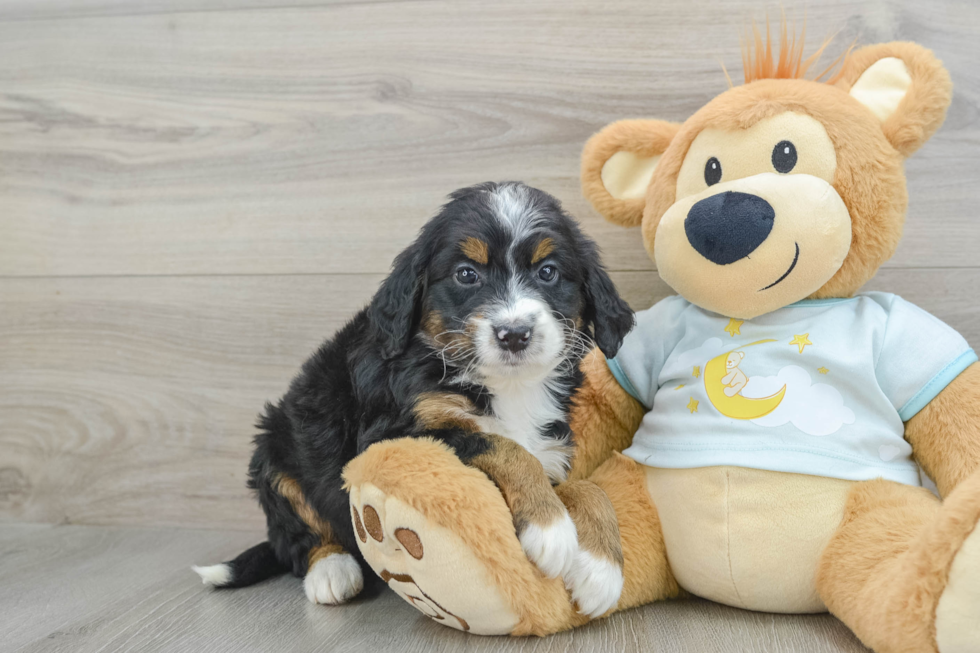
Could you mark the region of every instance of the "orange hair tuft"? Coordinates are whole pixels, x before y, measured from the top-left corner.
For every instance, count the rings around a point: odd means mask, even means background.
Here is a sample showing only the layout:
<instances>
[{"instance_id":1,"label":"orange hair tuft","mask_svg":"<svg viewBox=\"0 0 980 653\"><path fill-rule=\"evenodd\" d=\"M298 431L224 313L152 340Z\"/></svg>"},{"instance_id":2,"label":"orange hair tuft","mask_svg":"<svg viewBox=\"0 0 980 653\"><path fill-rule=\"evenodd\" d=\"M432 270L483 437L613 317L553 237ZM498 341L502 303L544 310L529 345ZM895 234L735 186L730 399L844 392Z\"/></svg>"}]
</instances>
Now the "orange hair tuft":
<instances>
[{"instance_id":1,"label":"orange hair tuft","mask_svg":"<svg viewBox=\"0 0 980 653\"><path fill-rule=\"evenodd\" d=\"M774 58L774 45L767 15L764 40L757 25L753 20L751 33L741 40L745 83L763 79L803 79L810 68L820 57L833 39L833 35L827 38L815 52L804 60L803 55L806 29L805 22L798 39L794 30L790 39L785 13L781 19L781 31L778 58ZM813 79L817 81L829 73L840 63L842 67L825 83L832 84L838 80L845 62L854 46L852 45L829 66Z\"/></svg>"}]
</instances>

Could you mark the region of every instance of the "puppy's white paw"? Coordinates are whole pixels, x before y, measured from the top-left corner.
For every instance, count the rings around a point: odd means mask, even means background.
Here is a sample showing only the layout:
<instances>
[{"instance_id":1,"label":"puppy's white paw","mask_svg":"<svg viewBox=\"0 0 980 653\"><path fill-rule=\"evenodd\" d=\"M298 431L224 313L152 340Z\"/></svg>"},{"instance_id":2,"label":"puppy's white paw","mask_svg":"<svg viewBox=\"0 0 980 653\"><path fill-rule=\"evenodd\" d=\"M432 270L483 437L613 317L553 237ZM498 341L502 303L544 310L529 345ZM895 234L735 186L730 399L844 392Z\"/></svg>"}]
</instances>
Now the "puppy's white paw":
<instances>
[{"instance_id":1,"label":"puppy's white paw","mask_svg":"<svg viewBox=\"0 0 980 653\"><path fill-rule=\"evenodd\" d=\"M602 557L598 557L584 550L579 550L570 571L564 576L566 588L572 593L573 601L577 604L579 612L594 619L612 608L618 603L623 587L624 581L621 566Z\"/></svg>"},{"instance_id":2,"label":"puppy's white paw","mask_svg":"<svg viewBox=\"0 0 980 653\"><path fill-rule=\"evenodd\" d=\"M307 598L313 603L334 605L346 602L358 594L363 589L363 576L360 566L354 557L348 553L330 555L317 561L307 573L304 579L304 588Z\"/></svg>"},{"instance_id":3,"label":"puppy's white paw","mask_svg":"<svg viewBox=\"0 0 980 653\"><path fill-rule=\"evenodd\" d=\"M533 524L526 526L520 535L520 540L523 550L527 556L542 572L546 577L553 578L566 574L572 567L578 547L576 527L566 511L563 516L550 525L543 527Z\"/></svg>"}]
</instances>

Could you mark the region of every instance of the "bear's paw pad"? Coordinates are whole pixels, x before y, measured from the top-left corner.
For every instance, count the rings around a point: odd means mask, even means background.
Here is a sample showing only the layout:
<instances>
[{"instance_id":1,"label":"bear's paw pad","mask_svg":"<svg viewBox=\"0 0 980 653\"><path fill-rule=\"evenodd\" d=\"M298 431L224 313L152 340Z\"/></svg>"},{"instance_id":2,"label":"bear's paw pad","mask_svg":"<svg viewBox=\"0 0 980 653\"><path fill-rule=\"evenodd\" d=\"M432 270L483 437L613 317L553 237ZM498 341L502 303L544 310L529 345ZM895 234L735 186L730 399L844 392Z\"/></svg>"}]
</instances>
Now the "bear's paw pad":
<instances>
[{"instance_id":1,"label":"bear's paw pad","mask_svg":"<svg viewBox=\"0 0 980 653\"><path fill-rule=\"evenodd\" d=\"M372 484L366 482L350 488L351 516L358 546L367 563L400 597L428 617L438 623L471 633L493 635L511 633L518 622L518 617L500 590L492 583L490 574L458 534L429 520L423 513L396 497L387 494Z\"/></svg>"}]
</instances>

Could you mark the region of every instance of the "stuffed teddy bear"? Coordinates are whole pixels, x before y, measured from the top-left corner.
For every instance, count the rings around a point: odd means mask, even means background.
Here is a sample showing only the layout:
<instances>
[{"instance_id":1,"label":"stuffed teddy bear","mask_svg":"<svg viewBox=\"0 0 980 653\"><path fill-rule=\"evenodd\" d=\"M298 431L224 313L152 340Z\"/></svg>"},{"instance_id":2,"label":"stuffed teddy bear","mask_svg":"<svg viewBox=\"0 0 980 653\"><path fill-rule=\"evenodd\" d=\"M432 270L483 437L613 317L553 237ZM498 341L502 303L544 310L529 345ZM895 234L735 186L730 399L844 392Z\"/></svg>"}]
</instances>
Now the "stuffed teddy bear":
<instances>
[{"instance_id":1,"label":"stuffed teddy bear","mask_svg":"<svg viewBox=\"0 0 980 653\"><path fill-rule=\"evenodd\" d=\"M838 73L825 82L806 79L801 45L787 44L785 34L777 57L760 39L746 58L745 84L721 93L682 124L653 120L626 120L609 125L588 141L581 161L585 196L606 219L623 226L641 226L642 240L666 283L678 293L643 312L614 360L590 355L572 418L578 450L569 482L555 489L564 498L566 485L591 484L603 489L617 512L621 556L602 556L605 531L584 519L574 500L565 503L578 531L579 548L595 568L593 591L601 593L617 580L609 569L622 570L622 590L614 611L688 593L750 610L802 613L831 611L876 651L980 651L980 430L980 365L966 341L942 322L893 294L856 292L897 249L907 203L903 162L939 128L951 99L950 76L930 51L909 42L867 46L843 57ZM547 579L524 556L503 497L486 477L431 440L397 440L374 445L349 465L345 475L354 515L373 506L388 537L358 539L364 557L393 590L431 618L455 628L481 634L548 634L588 622L559 579ZM935 481L941 500L919 485L919 466ZM398 528L414 533L412 551L398 546Z\"/></svg>"}]
</instances>

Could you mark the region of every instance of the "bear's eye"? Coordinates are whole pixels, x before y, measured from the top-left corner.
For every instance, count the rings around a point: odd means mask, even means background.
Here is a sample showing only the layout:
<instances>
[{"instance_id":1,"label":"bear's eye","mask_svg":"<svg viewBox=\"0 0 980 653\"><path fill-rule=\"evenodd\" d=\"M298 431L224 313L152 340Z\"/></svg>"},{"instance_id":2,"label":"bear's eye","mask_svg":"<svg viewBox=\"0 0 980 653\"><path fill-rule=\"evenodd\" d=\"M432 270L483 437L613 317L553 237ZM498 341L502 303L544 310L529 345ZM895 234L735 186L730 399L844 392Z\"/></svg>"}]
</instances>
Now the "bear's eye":
<instances>
[{"instance_id":1,"label":"bear's eye","mask_svg":"<svg viewBox=\"0 0 980 653\"><path fill-rule=\"evenodd\" d=\"M790 142L785 140L778 143L773 150L771 159L773 167L780 173L788 173L795 167L798 157L795 146Z\"/></svg>"},{"instance_id":2,"label":"bear's eye","mask_svg":"<svg viewBox=\"0 0 980 653\"><path fill-rule=\"evenodd\" d=\"M710 157L706 163L704 171L704 178L707 185L711 186L719 182L722 176L722 170L721 165L718 159L714 157Z\"/></svg>"}]
</instances>

